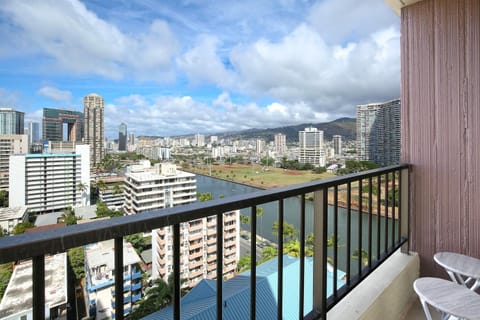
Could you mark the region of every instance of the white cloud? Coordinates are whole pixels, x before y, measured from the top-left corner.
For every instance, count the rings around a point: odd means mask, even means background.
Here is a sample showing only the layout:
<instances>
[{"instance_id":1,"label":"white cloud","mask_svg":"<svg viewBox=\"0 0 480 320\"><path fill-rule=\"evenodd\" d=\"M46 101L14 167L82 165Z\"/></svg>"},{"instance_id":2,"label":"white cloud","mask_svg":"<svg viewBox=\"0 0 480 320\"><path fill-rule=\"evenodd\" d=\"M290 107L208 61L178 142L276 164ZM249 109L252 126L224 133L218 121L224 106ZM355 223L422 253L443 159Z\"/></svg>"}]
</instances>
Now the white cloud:
<instances>
[{"instance_id":1,"label":"white cloud","mask_svg":"<svg viewBox=\"0 0 480 320\"><path fill-rule=\"evenodd\" d=\"M177 41L166 23L155 19L147 32L139 34L131 34L123 33L115 26L103 20L77 0L65 1L56 1L52 0L42 1L10 1L2 3L0 11L3 22L0 24L2 39L0 54L4 56L19 55L37 55L48 59L50 72L52 65L59 71L81 74L88 74L99 75L109 79L119 79L134 76L140 79L160 80L165 78L171 79L173 74L171 68L173 57L177 51Z\"/></svg>"},{"instance_id":2,"label":"white cloud","mask_svg":"<svg viewBox=\"0 0 480 320\"><path fill-rule=\"evenodd\" d=\"M134 131L136 135L155 135L166 136L197 133L215 133L229 131L236 131L251 128L264 128L295 124L328 121L328 115L316 112L304 103L286 104L275 102L266 106L261 106L254 103L237 104L231 101L228 92L223 92L209 104L201 102L189 96L176 97L172 96L161 96L151 99L138 95L132 95L119 98L114 103L106 105L105 118L105 123L107 130L106 135L115 138L118 134L118 125L122 122L127 123L129 133Z\"/></svg>"},{"instance_id":3,"label":"white cloud","mask_svg":"<svg viewBox=\"0 0 480 320\"><path fill-rule=\"evenodd\" d=\"M72 98L71 92L67 91L61 90L57 88L49 86L44 86L37 91L37 94L41 95L56 101L70 101Z\"/></svg>"},{"instance_id":4,"label":"white cloud","mask_svg":"<svg viewBox=\"0 0 480 320\"><path fill-rule=\"evenodd\" d=\"M225 66L217 52L217 48L220 43L216 37L209 35L202 35L198 37L195 46L184 54L181 58L177 59L177 62L180 68L184 70L189 79L194 83L199 83L203 82L216 84L221 87L232 87L235 82L234 75L225 68Z\"/></svg>"}]
</instances>

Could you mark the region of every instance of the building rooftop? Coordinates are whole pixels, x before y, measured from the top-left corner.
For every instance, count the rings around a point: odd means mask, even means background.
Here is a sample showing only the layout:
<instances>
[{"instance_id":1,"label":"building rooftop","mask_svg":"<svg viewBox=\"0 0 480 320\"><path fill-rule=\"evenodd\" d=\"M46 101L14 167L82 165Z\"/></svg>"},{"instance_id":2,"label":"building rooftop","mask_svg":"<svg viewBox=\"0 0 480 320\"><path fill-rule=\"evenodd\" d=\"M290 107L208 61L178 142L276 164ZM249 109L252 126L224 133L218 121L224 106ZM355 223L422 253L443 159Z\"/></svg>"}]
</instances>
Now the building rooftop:
<instances>
[{"instance_id":1,"label":"building rooftop","mask_svg":"<svg viewBox=\"0 0 480 320\"><path fill-rule=\"evenodd\" d=\"M91 244L85 247L85 255L86 267L91 277L91 281L92 287L102 286L106 283L113 281L111 272L114 270L114 239ZM123 246L123 262L125 266L137 264L142 261L130 243L124 241ZM94 270L98 269L98 267L102 267L102 272L97 274Z\"/></svg>"},{"instance_id":2,"label":"building rooftop","mask_svg":"<svg viewBox=\"0 0 480 320\"><path fill-rule=\"evenodd\" d=\"M143 181L162 180L167 179L178 178L195 177L195 174L189 173L182 171L178 170L176 171L176 175L161 175L153 168L138 172L128 172L127 175L137 181L145 182Z\"/></svg>"},{"instance_id":3,"label":"building rooftop","mask_svg":"<svg viewBox=\"0 0 480 320\"><path fill-rule=\"evenodd\" d=\"M6 317L32 308L32 260L20 263L15 267L6 291L0 305L0 318ZM51 308L67 303L66 288L66 253L61 253L51 256L45 256L45 303Z\"/></svg>"},{"instance_id":4,"label":"building rooftop","mask_svg":"<svg viewBox=\"0 0 480 320\"><path fill-rule=\"evenodd\" d=\"M23 218L27 211L27 207L23 206L19 207L5 208L0 208L0 221L2 220L19 219Z\"/></svg>"},{"instance_id":5,"label":"building rooftop","mask_svg":"<svg viewBox=\"0 0 480 320\"><path fill-rule=\"evenodd\" d=\"M277 270L278 258L275 258L256 267L257 277L256 286L257 302L256 314L259 319L277 319L277 305L278 301L277 290L278 275ZM211 319L216 318L216 280L204 279L186 295L181 299L182 319L196 320ZM250 271L247 271L223 283L223 316L227 319L248 319L250 315ZM296 297L283 306L283 319L298 319L299 276L300 260L284 254L284 281L283 285L284 299L288 299L288 296ZM313 302L313 259L306 257L305 262L305 290L304 299L305 310L310 310ZM149 320L172 319L174 307L170 306L144 318ZM333 273L328 271L327 286L327 293L332 294ZM345 273L338 270L338 277L337 286L340 287L344 285L343 277Z\"/></svg>"}]
</instances>

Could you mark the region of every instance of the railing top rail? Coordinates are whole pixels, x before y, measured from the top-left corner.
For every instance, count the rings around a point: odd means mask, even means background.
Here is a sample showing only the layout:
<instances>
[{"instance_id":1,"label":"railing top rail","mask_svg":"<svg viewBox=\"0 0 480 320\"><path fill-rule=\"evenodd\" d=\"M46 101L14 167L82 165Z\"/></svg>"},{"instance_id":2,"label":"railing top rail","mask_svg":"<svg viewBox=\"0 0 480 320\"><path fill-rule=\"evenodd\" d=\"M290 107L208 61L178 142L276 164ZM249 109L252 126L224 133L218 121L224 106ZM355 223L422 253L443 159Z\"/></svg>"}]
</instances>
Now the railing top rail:
<instances>
[{"instance_id":1,"label":"railing top rail","mask_svg":"<svg viewBox=\"0 0 480 320\"><path fill-rule=\"evenodd\" d=\"M26 259L36 256L64 252L68 249L88 244L124 236L135 233L150 231L157 228L168 226L221 213L249 207L312 192L321 189L343 184L400 170L409 168L409 164L401 164L327 179L289 186L254 192L206 202L200 202L170 208L155 210L134 215L119 217L112 219L102 220L60 228L35 232L9 237L0 238L0 263Z\"/></svg>"}]
</instances>

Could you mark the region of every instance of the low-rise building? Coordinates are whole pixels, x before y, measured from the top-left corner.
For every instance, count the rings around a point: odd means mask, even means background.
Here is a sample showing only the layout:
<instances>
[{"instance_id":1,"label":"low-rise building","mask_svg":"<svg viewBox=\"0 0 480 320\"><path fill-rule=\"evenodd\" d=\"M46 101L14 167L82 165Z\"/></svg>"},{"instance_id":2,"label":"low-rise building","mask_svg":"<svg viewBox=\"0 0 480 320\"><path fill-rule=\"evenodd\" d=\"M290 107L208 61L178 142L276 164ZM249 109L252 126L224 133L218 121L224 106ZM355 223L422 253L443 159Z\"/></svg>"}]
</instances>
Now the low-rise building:
<instances>
[{"instance_id":1,"label":"low-rise building","mask_svg":"<svg viewBox=\"0 0 480 320\"><path fill-rule=\"evenodd\" d=\"M115 317L114 313L115 309L114 270L114 240L110 240L88 245L85 249L85 268L86 272L85 277L89 316L98 319L110 319ZM142 278L139 264L141 260L130 243L124 242L123 247L123 254L124 270L123 274L124 280L124 316L131 312L133 304L142 298Z\"/></svg>"},{"instance_id":2,"label":"low-rise building","mask_svg":"<svg viewBox=\"0 0 480 320\"><path fill-rule=\"evenodd\" d=\"M0 304L0 318L5 320L33 319L32 300L32 290L33 286L32 275L32 260L27 260L20 263L14 266L13 272L4 295ZM46 319L56 319L61 316L66 317L67 299L67 253L60 253L55 255L45 257L45 313Z\"/></svg>"},{"instance_id":3,"label":"low-rise building","mask_svg":"<svg viewBox=\"0 0 480 320\"><path fill-rule=\"evenodd\" d=\"M14 227L19 223L24 222L28 220L28 212L27 207L23 206L24 207L18 207L0 208L0 227L4 234L8 234L12 232Z\"/></svg>"}]
</instances>

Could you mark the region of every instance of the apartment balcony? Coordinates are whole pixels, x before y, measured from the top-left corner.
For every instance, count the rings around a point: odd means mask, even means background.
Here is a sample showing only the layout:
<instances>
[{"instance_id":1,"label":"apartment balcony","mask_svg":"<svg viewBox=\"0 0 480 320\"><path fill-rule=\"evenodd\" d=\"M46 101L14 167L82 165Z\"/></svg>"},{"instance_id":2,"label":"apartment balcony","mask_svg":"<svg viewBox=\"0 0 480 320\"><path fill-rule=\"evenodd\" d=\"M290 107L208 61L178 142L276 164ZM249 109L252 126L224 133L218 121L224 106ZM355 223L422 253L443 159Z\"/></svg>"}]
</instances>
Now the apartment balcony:
<instances>
[{"instance_id":1,"label":"apartment balcony","mask_svg":"<svg viewBox=\"0 0 480 320\"><path fill-rule=\"evenodd\" d=\"M198 233L190 234L188 237L188 239L190 242L195 241L199 241L197 240L203 239L203 235L202 232L196 232Z\"/></svg>"},{"instance_id":2,"label":"apartment balcony","mask_svg":"<svg viewBox=\"0 0 480 320\"><path fill-rule=\"evenodd\" d=\"M247 208L251 214L252 239L256 239L256 228L257 224L256 207L273 201L278 204L279 222L285 221L284 202L288 199L298 202L298 210L300 237L299 263L304 265L307 260L305 251L307 218L313 228L314 240L313 271L310 277L313 284L313 292L305 292L306 271L298 273L299 295L294 297L284 292L283 261L284 237L278 236L277 242L279 250L277 270L278 274L276 307L278 314L283 314L284 307L294 303L298 306L298 314L308 319L336 319L329 315L342 306L354 313L350 299L361 286L377 287L377 282L390 278L395 284L393 294L386 288L367 302L391 307L391 297L404 308L403 300L410 302L413 296L412 281L418 274L418 257L399 252L400 248L408 252L408 190L409 166L400 165L292 186L262 191L206 202L174 207L143 214L126 216L58 229L8 237L0 238L0 263L29 259L33 259L33 309L34 319L45 319L45 256L94 242L114 239L114 270L115 301L124 301L124 277L116 277L116 270L123 270L123 237L134 233L147 232L160 227L172 226L173 273L176 291L173 304L175 311L174 320L181 317L180 303L181 253L181 224L190 221L207 217L216 212L216 220L223 224L223 212ZM215 244L207 248L209 264L205 270L202 266L187 275L190 280L203 276L204 271L210 275L221 270L222 274L233 272L236 260L231 256L210 255L219 250L215 237L206 241ZM252 319L264 303L256 293L257 279L257 262L254 254L251 260L250 300L247 309L251 310ZM223 302L222 281L217 281L217 318L222 319ZM121 319L127 310L123 303L115 304L116 319ZM327 247L330 234L345 242L335 248ZM351 253L357 250L362 251L362 259L353 259ZM343 270L345 275L343 285L338 285L338 276ZM200 251L190 255L190 259L203 257L204 251ZM331 259L333 272L327 268L327 258ZM141 276L140 272L133 272L131 279L136 279ZM314 302L310 307L303 303L307 299ZM314 201L307 200L306 194L313 194ZM283 223L279 223L279 234L283 234ZM74 292L75 288L68 285L67 292ZM226 241L225 245L236 244L236 241ZM257 244L252 240L251 246L254 251ZM360 296L361 301L366 304L365 296ZM407 261L406 266L396 260ZM381 276L376 275L380 270L384 270ZM222 229L218 237L224 238ZM380 295L387 299L381 303ZM362 207L361 215L356 211ZM308 213L307 207L314 211Z\"/></svg>"},{"instance_id":3,"label":"apartment balcony","mask_svg":"<svg viewBox=\"0 0 480 320\"><path fill-rule=\"evenodd\" d=\"M197 252L190 253L189 255L189 259L192 260L202 257L203 257L203 252L202 250L198 250Z\"/></svg>"},{"instance_id":4,"label":"apartment balcony","mask_svg":"<svg viewBox=\"0 0 480 320\"><path fill-rule=\"evenodd\" d=\"M192 241L189 242L189 250L193 250L202 248L203 246L203 241L198 241L198 240L194 242Z\"/></svg>"},{"instance_id":5,"label":"apartment balcony","mask_svg":"<svg viewBox=\"0 0 480 320\"><path fill-rule=\"evenodd\" d=\"M189 263L189 265L188 265L190 270L194 269L203 265L203 260L197 260L199 261L194 261Z\"/></svg>"},{"instance_id":6,"label":"apartment balcony","mask_svg":"<svg viewBox=\"0 0 480 320\"><path fill-rule=\"evenodd\" d=\"M235 224L231 224L229 225L225 225L224 228L225 231L233 230L237 228L237 225Z\"/></svg>"}]
</instances>

